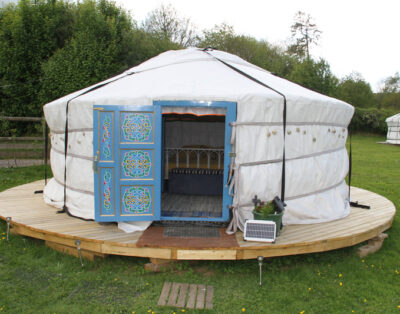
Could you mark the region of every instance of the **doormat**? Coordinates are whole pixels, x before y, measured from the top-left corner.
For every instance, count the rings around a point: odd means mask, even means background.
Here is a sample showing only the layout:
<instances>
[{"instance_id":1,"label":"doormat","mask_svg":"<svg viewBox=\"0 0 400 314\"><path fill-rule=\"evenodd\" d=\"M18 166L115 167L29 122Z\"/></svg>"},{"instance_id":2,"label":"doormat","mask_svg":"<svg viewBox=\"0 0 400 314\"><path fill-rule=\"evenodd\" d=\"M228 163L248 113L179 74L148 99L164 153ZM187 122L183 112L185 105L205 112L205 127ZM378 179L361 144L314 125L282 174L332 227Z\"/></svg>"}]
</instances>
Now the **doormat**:
<instances>
[{"instance_id":1,"label":"doormat","mask_svg":"<svg viewBox=\"0 0 400 314\"><path fill-rule=\"evenodd\" d=\"M165 282L158 302L158 306L172 306L181 308L196 309L213 309L213 300L214 288L213 286L209 286L197 284L177 283Z\"/></svg>"},{"instance_id":2,"label":"doormat","mask_svg":"<svg viewBox=\"0 0 400 314\"><path fill-rule=\"evenodd\" d=\"M219 237L206 238L202 237L190 238L172 237L168 237L164 236L164 227L158 227L152 226L145 230L141 236L136 244L137 247L168 248L174 247L175 248L193 249L232 248L238 248L239 246L235 235L229 235L225 233L226 228L221 228L217 229L219 233Z\"/></svg>"},{"instance_id":3,"label":"doormat","mask_svg":"<svg viewBox=\"0 0 400 314\"><path fill-rule=\"evenodd\" d=\"M214 227L200 226L165 226L164 229L163 236L166 237L192 238L219 238L220 236L219 229Z\"/></svg>"}]
</instances>

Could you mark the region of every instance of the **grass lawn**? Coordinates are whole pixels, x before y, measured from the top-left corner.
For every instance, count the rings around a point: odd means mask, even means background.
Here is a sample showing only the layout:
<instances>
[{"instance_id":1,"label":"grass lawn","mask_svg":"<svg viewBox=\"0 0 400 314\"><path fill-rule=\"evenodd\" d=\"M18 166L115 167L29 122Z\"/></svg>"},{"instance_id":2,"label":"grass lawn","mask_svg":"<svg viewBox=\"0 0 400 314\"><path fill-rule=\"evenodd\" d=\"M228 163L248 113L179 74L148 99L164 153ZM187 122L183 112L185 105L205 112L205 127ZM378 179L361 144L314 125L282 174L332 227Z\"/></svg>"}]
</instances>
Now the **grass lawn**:
<instances>
[{"instance_id":1,"label":"grass lawn","mask_svg":"<svg viewBox=\"0 0 400 314\"><path fill-rule=\"evenodd\" d=\"M180 309L156 306L164 281L182 282L214 285L214 312L222 313L301 313L390 313L400 312L400 217L396 217L381 251L361 260L356 254L357 246L323 253L275 258L264 264L263 275L264 286L258 287L258 266L256 261L206 261L193 263L187 262L178 263L173 270L160 273L145 272L143 265L147 259L112 256L92 262L86 261L83 270L78 259L51 250L38 241L14 235L8 243L5 239L6 223L0 222L0 310L4 312L27 313L97 313L104 312L127 313L181 313ZM353 170L352 185L379 193L395 203L396 208L400 209L400 147L375 144L385 138L376 136L356 135L353 139ZM15 169L0 169L0 190L41 178L43 171L41 166ZM186 312L206 313L206 310L198 311L186 310Z\"/></svg>"}]
</instances>

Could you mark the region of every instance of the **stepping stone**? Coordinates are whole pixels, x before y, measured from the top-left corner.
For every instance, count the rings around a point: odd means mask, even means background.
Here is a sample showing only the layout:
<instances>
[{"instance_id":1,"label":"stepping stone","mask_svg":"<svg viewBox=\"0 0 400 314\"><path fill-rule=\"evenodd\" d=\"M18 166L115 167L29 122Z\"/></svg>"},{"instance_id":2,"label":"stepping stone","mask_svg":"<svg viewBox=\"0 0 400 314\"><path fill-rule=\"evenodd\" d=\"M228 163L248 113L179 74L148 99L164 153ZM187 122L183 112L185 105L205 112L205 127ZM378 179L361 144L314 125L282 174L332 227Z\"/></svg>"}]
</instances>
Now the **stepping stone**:
<instances>
[{"instance_id":1,"label":"stepping stone","mask_svg":"<svg viewBox=\"0 0 400 314\"><path fill-rule=\"evenodd\" d=\"M214 290L213 286L200 285L196 284L178 283L165 282L162 289L160 297L158 301L158 306L173 306L181 308L195 309L213 309L213 298Z\"/></svg>"}]
</instances>

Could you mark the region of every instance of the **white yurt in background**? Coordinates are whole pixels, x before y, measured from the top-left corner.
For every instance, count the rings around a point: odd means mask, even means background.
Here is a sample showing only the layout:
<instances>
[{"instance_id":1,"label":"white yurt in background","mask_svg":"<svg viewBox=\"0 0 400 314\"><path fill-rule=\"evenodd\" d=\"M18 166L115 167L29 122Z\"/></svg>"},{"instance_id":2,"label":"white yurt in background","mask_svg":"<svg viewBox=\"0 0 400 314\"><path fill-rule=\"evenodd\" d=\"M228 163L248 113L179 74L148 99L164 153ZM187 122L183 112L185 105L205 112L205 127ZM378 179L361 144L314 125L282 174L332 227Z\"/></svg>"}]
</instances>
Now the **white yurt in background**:
<instances>
[{"instance_id":1,"label":"white yurt in background","mask_svg":"<svg viewBox=\"0 0 400 314\"><path fill-rule=\"evenodd\" d=\"M386 143L395 144L400 144L400 113L397 114L392 116L386 119L386 122L388 127L387 138Z\"/></svg>"},{"instance_id":2,"label":"white yurt in background","mask_svg":"<svg viewBox=\"0 0 400 314\"><path fill-rule=\"evenodd\" d=\"M59 208L64 208L72 215L86 219L119 222L165 220L210 221L231 221L230 231L242 228L245 219L252 219L253 200L255 195L264 202L282 194L281 184L283 176L286 207L283 224L305 224L325 222L346 217L350 211L347 186L345 180L348 170L348 157L346 149L347 128L355 109L345 102L322 95L278 77L233 55L221 51L190 48L182 50L165 52L104 82L58 99L44 106L45 117L51 131L51 165L54 177L48 183L44 191L45 202Z\"/></svg>"}]
</instances>

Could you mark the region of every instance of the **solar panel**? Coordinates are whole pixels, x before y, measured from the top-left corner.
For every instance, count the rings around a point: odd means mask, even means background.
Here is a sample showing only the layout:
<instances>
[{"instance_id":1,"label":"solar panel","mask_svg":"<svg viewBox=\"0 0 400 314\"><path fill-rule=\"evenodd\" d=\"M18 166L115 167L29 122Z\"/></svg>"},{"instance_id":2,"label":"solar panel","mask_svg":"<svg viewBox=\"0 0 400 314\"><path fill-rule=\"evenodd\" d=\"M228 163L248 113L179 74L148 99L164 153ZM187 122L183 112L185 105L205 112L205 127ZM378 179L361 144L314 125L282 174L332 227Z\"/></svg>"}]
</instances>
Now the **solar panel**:
<instances>
[{"instance_id":1,"label":"solar panel","mask_svg":"<svg viewBox=\"0 0 400 314\"><path fill-rule=\"evenodd\" d=\"M271 242L275 242L276 232L276 224L274 221L262 220L248 220L245 222L244 233L244 240L249 241Z\"/></svg>"}]
</instances>

